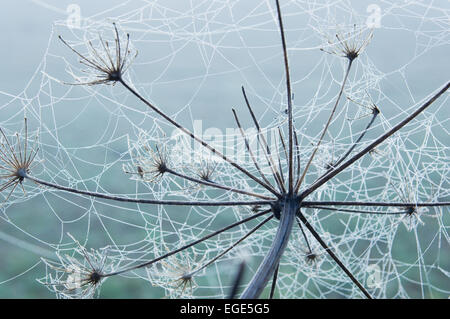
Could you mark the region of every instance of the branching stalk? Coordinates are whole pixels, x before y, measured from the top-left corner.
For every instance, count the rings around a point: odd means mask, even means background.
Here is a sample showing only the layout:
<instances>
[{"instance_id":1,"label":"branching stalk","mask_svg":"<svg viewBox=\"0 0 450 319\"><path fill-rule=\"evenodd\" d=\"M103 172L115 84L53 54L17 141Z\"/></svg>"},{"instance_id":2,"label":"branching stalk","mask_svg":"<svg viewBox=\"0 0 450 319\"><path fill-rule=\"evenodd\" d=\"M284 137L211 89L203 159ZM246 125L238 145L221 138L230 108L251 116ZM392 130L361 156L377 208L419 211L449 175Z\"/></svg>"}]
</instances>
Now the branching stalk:
<instances>
[{"instance_id":1,"label":"branching stalk","mask_svg":"<svg viewBox=\"0 0 450 319\"><path fill-rule=\"evenodd\" d=\"M348 66L337 98L331 113L326 124L324 128L317 144L315 148L306 165L301 177L300 178L297 182L295 189L295 192L299 192L298 191L304 179L313 160L326 133L334 115L337 107L339 103L341 97L343 93L344 88L347 81L348 77L352 64L353 60L349 60Z\"/></svg>"},{"instance_id":2,"label":"branching stalk","mask_svg":"<svg viewBox=\"0 0 450 319\"><path fill-rule=\"evenodd\" d=\"M258 133L257 138L258 142L262 149L275 180L283 193L285 192L285 188L280 174L277 169L272 156L270 149L266 140L263 134L260 126L252 109L246 94L244 87L242 87L242 92L248 109L253 121Z\"/></svg>"},{"instance_id":3,"label":"branching stalk","mask_svg":"<svg viewBox=\"0 0 450 319\"><path fill-rule=\"evenodd\" d=\"M191 276L197 273L203 269L214 263L216 261L222 257L238 245L261 227L274 217L274 215L271 215L261 222L247 233L234 243L231 245L221 253L202 266L191 273L190 274Z\"/></svg>"},{"instance_id":4,"label":"branching stalk","mask_svg":"<svg viewBox=\"0 0 450 319\"><path fill-rule=\"evenodd\" d=\"M282 44L284 61L284 65L286 80L286 89L288 108L288 129L289 133L288 137L289 151L289 155L288 162L289 170L288 174L289 194L293 194L293 182L294 184L293 177L293 126L292 103L292 95L290 78L288 58L287 48L286 44L283 24L281 11L279 1L277 0L276 2L280 33Z\"/></svg>"},{"instance_id":5,"label":"branching stalk","mask_svg":"<svg viewBox=\"0 0 450 319\"><path fill-rule=\"evenodd\" d=\"M221 202L209 201L211 202L201 201L196 202L194 201L160 200L146 199L136 199L125 197L110 195L99 193L79 190L72 188L59 185L41 180L28 175L24 175L23 177L36 183L41 185L60 190L76 194L116 201L123 202L145 204L156 204L178 206L235 206L258 205L269 205L274 201L237 201Z\"/></svg>"},{"instance_id":6,"label":"branching stalk","mask_svg":"<svg viewBox=\"0 0 450 319\"><path fill-rule=\"evenodd\" d=\"M254 219L258 217L262 216L270 212L270 210L266 210L237 222L223 228L215 232L204 237L172 251L165 254L152 260L132 267L107 274L103 275L105 277L109 277L120 274L128 272L134 270L147 267L157 262L177 253L187 249L204 241L219 234L232 228ZM268 217L271 218L272 216Z\"/></svg>"},{"instance_id":7,"label":"branching stalk","mask_svg":"<svg viewBox=\"0 0 450 319\"><path fill-rule=\"evenodd\" d=\"M436 100L443 94L447 91L450 86L450 81L444 87L435 94L419 108L405 119L395 126L390 130L378 138L368 146L364 149L341 165L319 180L303 192L300 196L304 198L309 195L321 186L338 174L358 160L366 154L372 150L411 121L431 105Z\"/></svg>"},{"instance_id":8,"label":"branching stalk","mask_svg":"<svg viewBox=\"0 0 450 319\"><path fill-rule=\"evenodd\" d=\"M174 126L179 129L186 134L192 139L198 142L203 146L213 153L220 157L231 165L236 168L259 184L274 194L274 195L278 196L280 195L271 188L271 187L249 172L241 166L227 157L216 149L208 144L204 141L195 135L187 129L171 118L163 112L158 108L152 104L131 87L122 79L118 81L129 91L145 104L162 117Z\"/></svg>"},{"instance_id":9,"label":"branching stalk","mask_svg":"<svg viewBox=\"0 0 450 319\"><path fill-rule=\"evenodd\" d=\"M311 224L307 221L304 215L299 210L299 217L302 222L311 233L325 250L353 282L361 291L367 298L372 299L371 295L368 292L354 276L345 266L322 239L319 234L315 231Z\"/></svg>"},{"instance_id":10,"label":"branching stalk","mask_svg":"<svg viewBox=\"0 0 450 319\"><path fill-rule=\"evenodd\" d=\"M242 194L259 198L269 200L275 200L274 198L242 190L218 184L217 183L199 179L182 174L173 170L167 167L165 172L177 176L183 179L188 180L195 183L216 188L230 191L236 193Z\"/></svg>"},{"instance_id":11,"label":"branching stalk","mask_svg":"<svg viewBox=\"0 0 450 319\"><path fill-rule=\"evenodd\" d=\"M359 137L348 150L336 163L332 163L332 166L320 177L318 178L320 179L326 176L329 172L333 170L334 167L338 167L348 156L354 149L362 139L370 128L374 122L379 112L375 110L370 121L367 125L366 127Z\"/></svg>"},{"instance_id":12,"label":"branching stalk","mask_svg":"<svg viewBox=\"0 0 450 319\"><path fill-rule=\"evenodd\" d=\"M253 152L250 147L250 144L243 129L241 125L238 117L235 110L233 108L232 110L233 114L238 127L245 144L247 150L253 162L255 167L258 171L261 177L267 184L271 186L274 191L276 190L274 189L273 189L272 185L268 179L266 177L259 166L257 162Z\"/></svg>"},{"instance_id":13,"label":"branching stalk","mask_svg":"<svg viewBox=\"0 0 450 319\"><path fill-rule=\"evenodd\" d=\"M424 202L416 202L418 203L412 202L363 202L341 201L302 201L301 206L304 207L311 207L320 205L323 206L355 206L378 207L435 207L450 206L450 202L438 202L434 203Z\"/></svg>"},{"instance_id":14,"label":"branching stalk","mask_svg":"<svg viewBox=\"0 0 450 319\"><path fill-rule=\"evenodd\" d=\"M370 211L364 210L357 210L351 209L337 208L322 206L311 206L307 208L312 208L324 210L333 211L343 212L352 213L366 214L373 215L397 215L408 214L410 210L391 212Z\"/></svg>"}]
</instances>

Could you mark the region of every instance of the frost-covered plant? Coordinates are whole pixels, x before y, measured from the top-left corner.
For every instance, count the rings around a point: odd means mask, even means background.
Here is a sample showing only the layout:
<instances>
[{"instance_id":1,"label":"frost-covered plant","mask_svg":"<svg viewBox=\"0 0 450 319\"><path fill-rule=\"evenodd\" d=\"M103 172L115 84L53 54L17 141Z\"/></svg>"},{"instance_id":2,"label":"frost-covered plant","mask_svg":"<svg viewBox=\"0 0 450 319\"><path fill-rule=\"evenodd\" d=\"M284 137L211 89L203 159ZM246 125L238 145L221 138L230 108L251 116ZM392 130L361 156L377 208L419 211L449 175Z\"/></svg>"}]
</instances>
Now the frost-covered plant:
<instances>
[{"instance_id":1,"label":"frost-covered plant","mask_svg":"<svg viewBox=\"0 0 450 319\"><path fill-rule=\"evenodd\" d=\"M56 252L59 261L41 259L49 270L47 276L38 281L47 286L51 291L55 292L56 296L60 298L91 298L100 293L100 288L106 278L104 274L111 272L113 268L112 264L108 264L107 250L98 251L92 250L89 251L70 235L77 246L72 249L66 249Z\"/></svg>"},{"instance_id":2,"label":"frost-covered plant","mask_svg":"<svg viewBox=\"0 0 450 319\"><path fill-rule=\"evenodd\" d=\"M141 213L147 236L142 242L108 248L108 253L121 261L113 267L104 267L109 255L100 257L80 245L75 249L76 257L57 254L58 262L45 259L48 275L41 281L61 297L92 297L105 279L121 275L136 276L164 288L170 297L192 296L198 289L197 276L214 267L228 267L225 257L232 256L233 250L245 244L251 255L264 256L239 297L244 298L258 298L269 285L271 298L278 289L280 297L324 297L334 293L348 297L366 297L407 296L401 287L391 295L392 286L400 283L406 264L387 257L392 253L396 236L403 231L402 224L411 232L424 224L429 210L437 219L437 233L445 232L441 207L448 207L450 203L442 200L447 194L430 194L431 200L421 200L424 196L406 195L413 187L420 188L419 183L433 183L432 177L424 175L420 181L402 180L396 187L389 177L378 193L364 187L371 179L371 171L384 170L392 177L403 167L389 157L389 147L383 150L383 159L366 160L387 143L400 143L392 136L414 120L437 100L444 98L450 82L429 96L412 112L403 116L402 120L363 144L381 114L379 106L346 93L349 77L360 56L371 40L373 31L355 28L347 32L337 31L322 50L344 59L346 67L336 97L330 107L325 121L306 123L313 130L320 126L318 134L309 136L297 127L296 118L304 119L294 107L291 76L285 30L280 4L277 0L276 7L284 68L286 112L284 118L273 127L277 133L277 144L269 144L266 133L267 128L261 126L250 98L242 86L243 98L256 134L250 137L236 110L232 111L249 164L231 157L193 132L148 99L133 85L127 72L135 54L132 49L128 33L124 38L114 23L114 42L109 42L99 37L98 46L87 40L87 53L83 53L61 37L61 41L74 52L91 72L86 78L73 74L78 85L116 84L112 91L120 87L148 107L152 117L161 119L209 152L208 161L201 157L196 162L199 169L183 163L187 154L177 154L177 146L142 127L136 142L129 142L129 160L123 167L124 174L149 191L131 196L85 190L43 179L33 174L32 165L38 149L29 150L27 128L22 142L18 136L15 145L2 129L3 140L0 151L1 191L8 191L5 201L9 200L18 185L33 182L49 190L57 190L91 199L158 207L153 213ZM352 120L367 120L363 129L351 137L351 142L324 145L340 112L339 108L346 94L349 101L370 111ZM225 212L233 213L238 220L224 226L217 222ZM379 269L375 286L365 283L368 269ZM216 292L207 291L212 296L225 297L229 292L221 290ZM183 222L176 219L183 209L190 215ZM337 201L342 193L353 194ZM176 211L164 210L172 206L178 207Z\"/></svg>"}]
</instances>

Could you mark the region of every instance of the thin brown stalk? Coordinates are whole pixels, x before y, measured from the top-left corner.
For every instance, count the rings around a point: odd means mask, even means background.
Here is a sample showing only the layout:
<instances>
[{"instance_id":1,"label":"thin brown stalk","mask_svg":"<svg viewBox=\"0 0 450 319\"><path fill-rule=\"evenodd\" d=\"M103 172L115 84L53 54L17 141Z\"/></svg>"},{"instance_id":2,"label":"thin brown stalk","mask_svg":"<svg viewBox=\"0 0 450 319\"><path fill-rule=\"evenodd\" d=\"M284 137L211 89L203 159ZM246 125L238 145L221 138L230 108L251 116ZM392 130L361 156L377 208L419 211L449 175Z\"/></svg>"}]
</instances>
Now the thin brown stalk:
<instances>
[{"instance_id":1,"label":"thin brown stalk","mask_svg":"<svg viewBox=\"0 0 450 319\"><path fill-rule=\"evenodd\" d=\"M331 112L327 122L321 134L318 142L315 148L306 165L301 177L300 178L297 182L295 189L296 194L297 193L302 183L317 152L326 133L334 115L337 107L339 103L341 97L352 65L353 60L349 60L348 66L343 81L337 98L333 108Z\"/></svg>"},{"instance_id":2,"label":"thin brown stalk","mask_svg":"<svg viewBox=\"0 0 450 319\"><path fill-rule=\"evenodd\" d=\"M271 186L262 181L254 175L249 172L241 166L227 157L223 154L211 146L184 127L163 112L158 108L152 104L142 96L138 92L132 88L122 79L118 81L128 90L140 100L158 114L174 126L179 129L186 134L192 139L198 142L203 146L213 153L217 155L234 167L274 194L274 195L279 196L279 194L273 190Z\"/></svg>"},{"instance_id":3,"label":"thin brown stalk","mask_svg":"<svg viewBox=\"0 0 450 319\"><path fill-rule=\"evenodd\" d=\"M249 142L243 129L241 125L238 117L235 110L233 108L232 110L233 114L238 127L240 130L241 135L243 139L247 150L253 162L261 177L267 184L271 186L274 191L276 191L275 190L270 182L264 174L258 164L254 155L253 151L251 150Z\"/></svg>"}]
</instances>

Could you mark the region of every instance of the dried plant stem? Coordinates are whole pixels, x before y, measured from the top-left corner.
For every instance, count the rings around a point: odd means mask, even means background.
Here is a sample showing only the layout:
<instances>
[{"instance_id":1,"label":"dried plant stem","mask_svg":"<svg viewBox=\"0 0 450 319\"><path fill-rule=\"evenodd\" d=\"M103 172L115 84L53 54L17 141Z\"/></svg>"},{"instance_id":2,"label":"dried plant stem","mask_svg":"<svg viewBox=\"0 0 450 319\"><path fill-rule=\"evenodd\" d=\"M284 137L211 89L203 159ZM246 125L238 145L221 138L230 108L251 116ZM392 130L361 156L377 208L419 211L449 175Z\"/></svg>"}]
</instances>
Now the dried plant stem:
<instances>
[{"instance_id":1,"label":"dried plant stem","mask_svg":"<svg viewBox=\"0 0 450 319\"><path fill-rule=\"evenodd\" d=\"M235 110L233 108L232 110L233 114L238 127L240 130L241 135L243 139L247 150L253 162L255 167L258 171L261 177L267 184L272 186L270 182L266 177L262 171L258 163L257 162L253 152L251 148L247 137L241 125L238 117Z\"/></svg>"},{"instance_id":2,"label":"dried plant stem","mask_svg":"<svg viewBox=\"0 0 450 319\"><path fill-rule=\"evenodd\" d=\"M271 215L257 225L238 240L222 252L209 261L205 264L191 273L190 274L191 276L197 273L203 269L214 263L216 261L222 257L238 245L261 227L274 217L274 215Z\"/></svg>"},{"instance_id":3,"label":"dried plant stem","mask_svg":"<svg viewBox=\"0 0 450 319\"><path fill-rule=\"evenodd\" d=\"M241 296L241 298L248 299L253 299L258 298L264 289L274 272L279 263L280 260L287 245L292 229L296 214L299 208L299 204L296 200L286 199L283 206L279 224L276 234L271 247L249 284Z\"/></svg>"},{"instance_id":4,"label":"dried plant stem","mask_svg":"<svg viewBox=\"0 0 450 319\"><path fill-rule=\"evenodd\" d=\"M408 214L410 210L391 212L381 212L377 211L357 210L351 209L335 208L323 206L311 206L307 208L312 208L324 210L335 211L353 213L367 214L374 215L397 215Z\"/></svg>"},{"instance_id":5,"label":"dried plant stem","mask_svg":"<svg viewBox=\"0 0 450 319\"><path fill-rule=\"evenodd\" d=\"M120 274L134 270L147 267L155 263L168 257L191 247L219 234L232 228L254 219L258 217L262 216L270 212L270 209L265 211L261 212L249 217L242 220L234 223L219 230L204 237L172 251L167 253L148 262L143 263L126 269L120 270L116 272L105 274L104 277L108 277ZM268 217L271 218L272 216Z\"/></svg>"},{"instance_id":6,"label":"dried plant stem","mask_svg":"<svg viewBox=\"0 0 450 319\"><path fill-rule=\"evenodd\" d=\"M248 109L253 121L258 133L257 135L257 139L262 149L275 180L277 183L282 193L286 192L280 173L276 168L270 149L264 136L258 121L252 109L246 94L244 87L242 87L242 92Z\"/></svg>"},{"instance_id":7,"label":"dried plant stem","mask_svg":"<svg viewBox=\"0 0 450 319\"><path fill-rule=\"evenodd\" d=\"M67 187L44 181L28 175L24 175L23 177L36 183L41 185L60 190L72 193L110 200L122 202L145 204L157 204L173 206L236 206L259 205L270 205L274 201L237 201L219 202L209 201L211 202L203 201L197 201L199 202L191 201L163 200L143 199L136 199L93 192L78 190L73 188Z\"/></svg>"},{"instance_id":8,"label":"dried plant stem","mask_svg":"<svg viewBox=\"0 0 450 319\"><path fill-rule=\"evenodd\" d=\"M296 131L294 128L294 136L295 140L296 154L297 167L296 172L296 178L300 178L301 164L300 147L299 148L298 136Z\"/></svg>"},{"instance_id":9,"label":"dried plant stem","mask_svg":"<svg viewBox=\"0 0 450 319\"><path fill-rule=\"evenodd\" d=\"M332 168L340 165L348 156L354 149L362 139L370 128L374 122L376 118L379 113L378 112L374 112L370 121L364 130L358 138L352 145L348 150L336 163L332 163L332 167L330 167L321 177L317 178L320 179L324 177L330 172L334 169Z\"/></svg>"},{"instance_id":10,"label":"dried plant stem","mask_svg":"<svg viewBox=\"0 0 450 319\"><path fill-rule=\"evenodd\" d=\"M335 113L336 109L338 105L344 89L352 64L353 60L349 60L348 66L337 98L333 108L331 112L327 122L324 128L317 144L315 148L306 165L301 177L300 178L297 182L295 189L295 192L298 192L299 189L315 156L327 131L330 124Z\"/></svg>"},{"instance_id":11,"label":"dried plant stem","mask_svg":"<svg viewBox=\"0 0 450 319\"><path fill-rule=\"evenodd\" d=\"M271 290L269 295L269 299L273 299L274 294L276 289L276 287L278 276L279 269L280 265L278 264L274 273L272 281Z\"/></svg>"},{"instance_id":12,"label":"dried plant stem","mask_svg":"<svg viewBox=\"0 0 450 319\"><path fill-rule=\"evenodd\" d=\"M366 127L359 137L353 144L349 149L339 161L333 164L333 166L337 166L345 160L348 156L354 149L359 143L362 139L373 124L375 120L379 113L378 112L374 112L370 121L367 125Z\"/></svg>"},{"instance_id":13,"label":"dried plant stem","mask_svg":"<svg viewBox=\"0 0 450 319\"><path fill-rule=\"evenodd\" d=\"M241 283L242 279L245 269L245 262L243 261L239 264L239 268L237 272L237 273L233 282L232 288L229 295L228 299L234 299L236 298L239 286Z\"/></svg>"},{"instance_id":14,"label":"dried plant stem","mask_svg":"<svg viewBox=\"0 0 450 319\"><path fill-rule=\"evenodd\" d=\"M282 44L284 61L284 65L286 80L286 89L288 108L288 129L289 133L288 137L289 153L288 163L289 167L288 178L288 188L289 194L293 194L294 190L293 183L294 183L293 178L293 130L294 132L293 126L292 103L292 97L290 77L289 68L288 57L283 24L281 11L279 1L277 0L276 3L279 25L280 33Z\"/></svg>"},{"instance_id":15,"label":"dried plant stem","mask_svg":"<svg viewBox=\"0 0 450 319\"><path fill-rule=\"evenodd\" d=\"M312 249L310 245L309 241L304 230L299 218L297 216L297 223L301 231L308 248L308 252L311 253L312 253Z\"/></svg>"},{"instance_id":16,"label":"dried plant stem","mask_svg":"<svg viewBox=\"0 0 450 319\"><path fill-rule=\"evenodd\" d=\"M450 206L450 202L440 202L432 203L424 202L426 203L416 202L362 202L340 201L302 201L301 204L302 207L311 207L320 205L323 206L355 206L378 207L435 207Z\"/></svg>"},{"instance_id":17,"label":"dried plant stem","mask_svg":"<svg viewBox=\"0 0 450 319\"><path fill-rule=\"evenodd\" d=\"M447 91L450 86L450 81L447 84L429 99L420 107L414 112L402 121L387 132L378 138L368 146L364 149L345 162L345 163L334 169L328 174L316 182L301 193L300 197L304 198L309 195L321 186L348 167L358 160L363 156L369 152L403 127L410 122L427 108L436 100L443 94Z\"/></svg>"},{"instance_id":18,"label":"dried plant stem","mask_svg":"<svg viewBox=\"0 0 450 319\"><path fill-rule=\"evenodd\" d=\"M326 251L330 256L356 285L367 298L372 299L371 295L367 292L367 291L361 284L345 266L340 260L332 251L328 246L322 239L312 226L306 219L304 215L299 210L299 217L301 221Z\"/></svg>"},{"instance_id":19,"label":"dried plant stem","mask_svg":"<svg viewBox=\"0 0 450 319\"><path fill-rule=\"evenodd\" d=\"M52 188L76 194L122 202L145 204L159 204L173 206L234 206L269 205L273 204L275 200L247 201L232 201L216 202L212 201L208 202L204 201L195 202L191 201L161 200L143 199L139 199L110 195L87 191L80 190L59 185L38 179L29 175L24 175L23 177L38 184ZM423 203L388 202L354 202L322 201L301 201L301 207L326 206L361 206L400 207L435 207L450 206L450 202Z\"/></svg>"},{"instance_id":20,"label":"dried plant stem","mask_svg":"<svg viewBox=\"0 0 450 319\"><path fill-rule=\"evenodd\" d=\"M166 168L165 172L179 177L183 179L188 180L195 183L216 188L230 191L236 193L242 194L259 198L269 200L276 200L275 198L262 195L250 192L245 191L238 189L222 185L216 183L203 180L188 176L177 172L171 169L167 168Z\"/></svg>"},{"instance_id":21,"label":"dried plant stem","mask_svg":"<svg viewBox=\"0 0 450 319\"><path fill-rule=\"evenodd\" d=\"M174 126L179 129L186 134L192 139L198 142L213 153L217 155L234 167L236 168L259 184L271 192L278 197L280 196L271 186L262 181L254 175L236 163L195 135L187 129L171 118L163 112L158 108L152 104L131 87L122 79L118 81L129 91L145 104L162 117Z\"/></svg>"}]
</instances>

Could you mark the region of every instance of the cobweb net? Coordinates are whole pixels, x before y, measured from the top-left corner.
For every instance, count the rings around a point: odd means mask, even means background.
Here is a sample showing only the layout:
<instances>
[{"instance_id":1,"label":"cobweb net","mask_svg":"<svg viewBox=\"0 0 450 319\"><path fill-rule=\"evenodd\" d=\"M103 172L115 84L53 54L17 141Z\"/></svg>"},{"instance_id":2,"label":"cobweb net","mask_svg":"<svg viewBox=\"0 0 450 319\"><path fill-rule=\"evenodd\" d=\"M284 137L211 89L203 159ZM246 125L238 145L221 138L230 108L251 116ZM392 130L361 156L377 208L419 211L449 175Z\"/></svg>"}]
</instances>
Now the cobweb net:
<instances>
[{"instance_id":1,"label":"cobweb net","mask_svg":"<svg viewBox=\"0 0 450 319\"><path fill-rule=\"evenodd\" d=\"M287 104L282 53L275 6L271 1L176 1L129 1L124 5L105 9L89 17L82 16L80 25L74 27L65 21L56 21L40 69L24 92L0 106L0 125L13 141L16 130L23 136L23 117L27 118L31 146L39 149L32 175L46 181L81 190L139 198L221 201L249 200L249 196L203 186L172 175L139 174L139 167L150 171L156 148L166 155L168 164L180 173L199 178L205 173L216 183L251 192L271 195L244 175L170 126L120 85L67 85L92 80L91 76L56 36L60 34L77 50L86 54L88 41L98 48L99 35L114 44L113 21L124 41L126 32L131 36L130 48L139 52L124 79L149 101L252 173L257 174L230 109L235 108L265 173L271 174L240 91L243 85L275 158L279 158L286 177L287 161L278 129L287 137ZM425 98L445 83L449 69L445 59L449 47L448 4L428 1L381 2L377 4L361 1L281 1L292 79L294 125L298 135L300 164L304 168L319 138L339 91L348 61L340 56L336 32L351 42L356 34L373 32L373 39L354 62L341 101L303 184L313 183L353 145L370 120L373 104L381 113L352 153L356 153L419 107ZM57 191L24 181L24 190L18 188L8 197L3 191L0 237L10 244L4 259L19 257L25 263L0 272L0 289L33 286L38 278L40 293L54 292L59 297L90 297L100 292L69 285L87 270L86 254L111 272L146 262L253 214L261 208L252 206L230 207L181 207L121 203ZM361 213L313 208L303 210L308 220L359 281L376 297L448 297L450 290L449 208L419 208L411 215L397 214L402 208L372 207ZM448 99L445 94L426 112L317 191L308 200L332 201L429 202L449 201ZM191 282L180 281L181 276L204 265L255 227L262 217L231 229L149 267L121 274L105 281L100 296L141 297L227 297L240 262L246 260L243 288L247 284L271 245L279 220L273 219L214 263L197 273ZM360 292L307 231L305 237L296 225L280 264L276 297L290 298L360 297ZM60 281L70 282L61 286L53 285Z\"/></svg>"}]
</instances>

